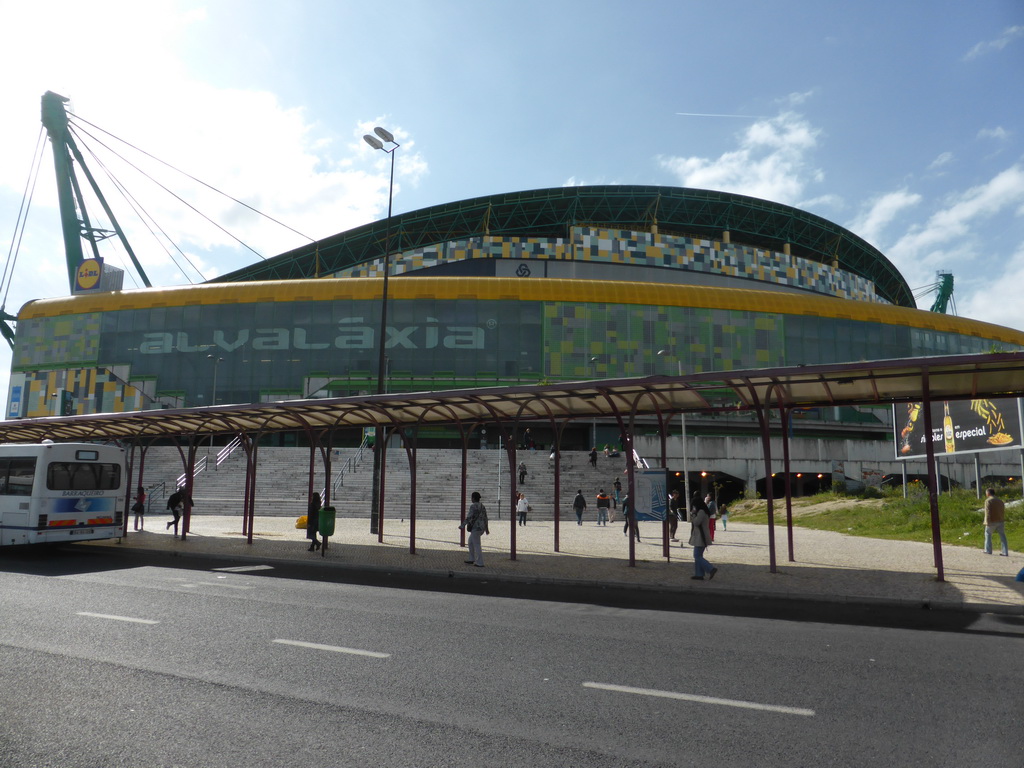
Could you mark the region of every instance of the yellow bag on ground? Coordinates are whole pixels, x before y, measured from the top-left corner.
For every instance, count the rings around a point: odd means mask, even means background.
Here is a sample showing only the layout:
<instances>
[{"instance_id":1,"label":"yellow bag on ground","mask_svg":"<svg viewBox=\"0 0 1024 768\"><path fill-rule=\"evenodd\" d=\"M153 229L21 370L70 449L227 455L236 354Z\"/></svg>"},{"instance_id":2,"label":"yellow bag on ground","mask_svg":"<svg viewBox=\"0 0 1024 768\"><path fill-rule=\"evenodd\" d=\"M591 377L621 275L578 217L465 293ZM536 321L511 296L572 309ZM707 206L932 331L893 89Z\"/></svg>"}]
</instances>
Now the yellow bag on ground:
<instances>
[{"instance_id":1,"label":"yellow bag on ground","mask_svg":"<svg viewBox=\"0 0 1024 768\"><path fill-rule=\"evenodd\" d=\"M295 526L296 529L305 529L307 526L307 515L302 515L297 518Z\"/></svg>"}]
</instances>

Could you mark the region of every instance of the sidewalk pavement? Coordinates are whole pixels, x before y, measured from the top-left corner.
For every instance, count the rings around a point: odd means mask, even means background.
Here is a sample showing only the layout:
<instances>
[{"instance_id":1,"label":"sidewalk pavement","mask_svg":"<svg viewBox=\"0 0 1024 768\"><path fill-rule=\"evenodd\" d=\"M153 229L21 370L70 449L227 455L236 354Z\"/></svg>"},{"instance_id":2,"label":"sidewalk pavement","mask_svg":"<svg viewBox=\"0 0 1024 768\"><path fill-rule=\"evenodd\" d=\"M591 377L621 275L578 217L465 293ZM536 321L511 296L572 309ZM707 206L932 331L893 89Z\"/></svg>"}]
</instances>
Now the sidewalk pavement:
<instances>
[{"instance_id":1,"label":"sidewalk pavement","mask_svg":"<svg viewBox=\"0 0 1024 768\"><path fill-rule=\"evenodd\" d=\"M714 580L693 581L692 548L685 544L689 526L679 525L680 542L671 542L670 560L663 558L661 523L641 522L635 567L628 566L628 541L621 521L602 527L590 522L563 521L560 526L560 552L554 552L554 523L547 520L516 527L517 558L510 559L511 522L507 519L490 521L491 535L483 537L485 569L464 564L468 550L460 547L457 520L417 520L415 554L410 553L409 520L385 520L383 542L369 532L368 518L339 518L327 553L309 552L304 530L296 530L294 517L257 516L251 545L241 533L241 516L192 515L190 532L183 542L166 530L167 516L149 516L144 532L129 531L127 538L88 544L141 550L231 556L262 563L281 561L318 563L325 567L417 573L533 583L586 584L845 603L959 609L1024 615L1024 583L1014 581L1024 562L1024 555L1012 552L1009 557L985 554L979 549L950 545L942 546L945 582L936 581L932 544L864 538L799 528L793 529L795 562L789 562L786 527L776 526L777 573L771 574L767 526L730 522L726 531L720 528L706 556L719 570Z\"/></svg>"}]
</instances>

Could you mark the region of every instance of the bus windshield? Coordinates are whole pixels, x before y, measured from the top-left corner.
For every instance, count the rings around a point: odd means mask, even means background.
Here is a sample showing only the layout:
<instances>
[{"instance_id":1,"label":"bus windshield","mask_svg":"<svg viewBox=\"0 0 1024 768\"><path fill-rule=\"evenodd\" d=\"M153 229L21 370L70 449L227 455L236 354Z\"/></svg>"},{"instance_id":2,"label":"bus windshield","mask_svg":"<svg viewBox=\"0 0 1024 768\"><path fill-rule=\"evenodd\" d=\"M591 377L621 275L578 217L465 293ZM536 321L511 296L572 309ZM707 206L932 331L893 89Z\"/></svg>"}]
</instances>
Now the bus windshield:
<instances>
[{"instance_id":1,"label":"bus windshield","mask_svg":"<svg viewBox=\"0 0 1024 768\"><path fill-rule=\"evenodd\" d=\"M121 469L118 464L108 463L54 462L47 466L47 489L59 491L76 490L117 490L120 486L120 477Z\"/></svg>"}]
</instances>

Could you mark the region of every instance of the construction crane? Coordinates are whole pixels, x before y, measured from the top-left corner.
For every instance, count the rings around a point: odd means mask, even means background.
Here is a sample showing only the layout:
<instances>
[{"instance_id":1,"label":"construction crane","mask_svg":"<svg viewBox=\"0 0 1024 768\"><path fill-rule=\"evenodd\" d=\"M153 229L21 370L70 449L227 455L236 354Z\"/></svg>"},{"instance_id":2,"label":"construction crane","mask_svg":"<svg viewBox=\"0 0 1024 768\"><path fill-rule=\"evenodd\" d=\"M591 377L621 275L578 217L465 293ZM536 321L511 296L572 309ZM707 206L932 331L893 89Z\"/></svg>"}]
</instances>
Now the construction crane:
<instances>
[{"instance_id":1,"label":"construction crane","mask_svg":"<svg viewBox=\"0 0 1024 768\"><path fill-rule=\"evenodd\" d=\"M94 258L99 259L97 241L114 234L119 239L146 287L152 287L149 280L106 201L86 163L68 127L68 117L65 105L69 99L47 90L42 99L42 121L52 144L70 290L74 290L77 270L85 258L82 246L83 238L91 244ZM81 188L75 173L75 162L86 176L87 180L113 227L113 233L93 227L90 222Z\"/></svg>"},{"instance_id":2,"label":"construction crane","mask_svg":"<svg viewBox=\"0 0 1024 768\"><path fill-rule=\"evenodd\" d=\"M916 289L913 295L916 300L935 292L935 298L929 311L939 313L957 315L953 297L954 289L954 278L953 273L938 271L936 282Z\"/></svg>"}]
</instances>

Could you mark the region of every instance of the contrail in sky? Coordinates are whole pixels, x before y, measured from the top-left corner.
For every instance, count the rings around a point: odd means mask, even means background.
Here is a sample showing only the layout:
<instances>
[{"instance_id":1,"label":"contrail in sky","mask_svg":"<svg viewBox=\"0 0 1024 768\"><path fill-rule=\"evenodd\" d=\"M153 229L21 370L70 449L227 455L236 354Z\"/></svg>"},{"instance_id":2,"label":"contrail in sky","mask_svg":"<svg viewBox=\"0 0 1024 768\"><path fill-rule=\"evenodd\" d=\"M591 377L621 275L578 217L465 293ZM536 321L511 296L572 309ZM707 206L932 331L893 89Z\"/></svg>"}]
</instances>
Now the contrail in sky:
<instances>
[{"instance_id":1,"label":"contrail in sky","mask_svg":"<svg viewBox=\"0 0 1024 768\"><path fill-rule=\"evenodd\" d=\"M710 117L725 118L757 119L770 119L770 116L748 115L722 114L694 113L675 113L676 115L685 116Z\"/></svg>"}]
</instances>

